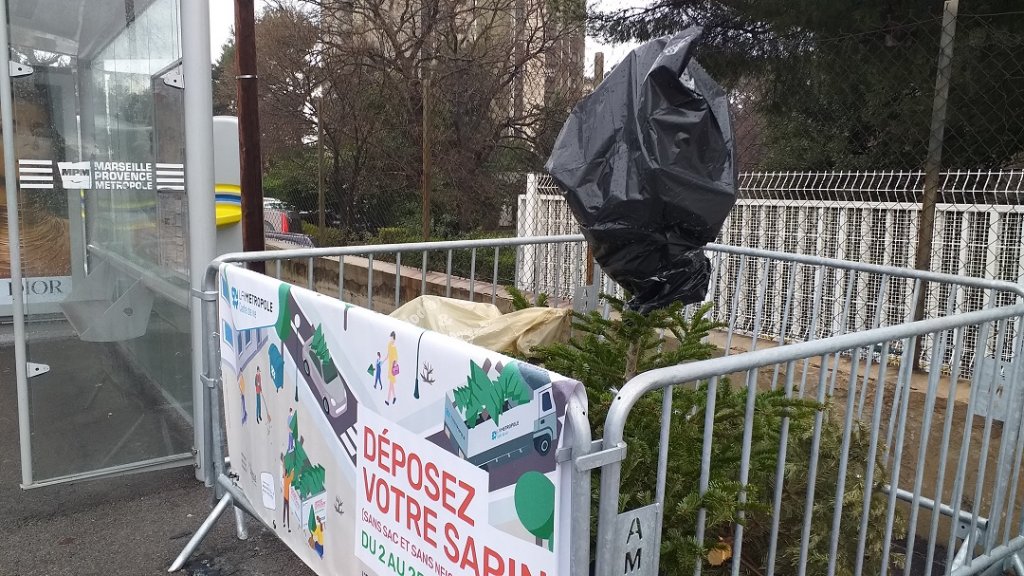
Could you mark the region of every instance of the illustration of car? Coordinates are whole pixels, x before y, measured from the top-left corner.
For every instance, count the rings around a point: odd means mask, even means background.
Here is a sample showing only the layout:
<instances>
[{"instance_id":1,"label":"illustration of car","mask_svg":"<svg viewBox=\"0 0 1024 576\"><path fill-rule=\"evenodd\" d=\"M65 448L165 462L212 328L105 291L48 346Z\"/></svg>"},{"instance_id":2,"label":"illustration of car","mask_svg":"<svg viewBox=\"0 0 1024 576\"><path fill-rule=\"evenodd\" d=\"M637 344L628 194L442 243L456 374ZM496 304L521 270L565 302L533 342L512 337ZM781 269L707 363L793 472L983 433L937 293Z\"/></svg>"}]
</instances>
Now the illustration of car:
<instances>
[{"instance_id":1,"label":"illustration of car","mask_svg":"<svg viewBox=\"0 0 1024 576\"><path fill-rule=\"evenodd\" d=\"M312 353L312 337L303 343L302 354L302 365L304 373L313 383L317 391L322 408L327 415L333 418L337 418L347 410L347 398L346 385L332 359L323 364L317 354Z\"/></svg>"}]
</instances>

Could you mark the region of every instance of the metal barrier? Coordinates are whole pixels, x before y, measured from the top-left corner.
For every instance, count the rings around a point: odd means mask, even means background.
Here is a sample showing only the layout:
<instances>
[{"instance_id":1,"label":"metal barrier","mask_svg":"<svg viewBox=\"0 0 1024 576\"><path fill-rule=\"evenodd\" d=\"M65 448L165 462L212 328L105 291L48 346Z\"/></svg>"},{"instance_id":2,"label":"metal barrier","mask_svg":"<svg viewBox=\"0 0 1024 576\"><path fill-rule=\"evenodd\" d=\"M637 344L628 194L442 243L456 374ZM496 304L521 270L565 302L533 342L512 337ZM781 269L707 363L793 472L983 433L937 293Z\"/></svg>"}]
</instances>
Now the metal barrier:
<instances>
[{"instance_id":1,"label":"metal barrier","mask_svg":"<svg viewBox=\"0 0 1024 576\"><path fill-rule=\"evenodd\" d=\"M541 238L512 238L476 241L461 241L330 248L314 248L226 254L212 261L207 268L200 297L203 303L200 313L202 328L206 341L201 379L204 385L205 422L196 423L205 427L207 444L196 449L196 466L213 472L205 474L207 486L214 488L218 503L169 568L169 572L180 570L213 527L217 520L229 507L234 506L237 533L240 540L248 537L243 511L255 518L259 517L245 497L235 487L224 469L231 464L223 454L225 439L221 414L221 393L220 330L217 307L220 266L226 263L274 262L275 266L267 272L282 278L282 262L292 260L305 262L307 287L316 288L314 266L318 258L338 258L337 284L340 297L346 284L346 257L366 256L365 265L368 309L374 310L374 273L378 266L390 268L394 274L394 304L399 304L402 280L409 273L402 265L402 253L421 253L420 294L427 293L428 281L435 282L430 253L446 252L444 291L449 297L453 292L454 251L462 249L471 251L470 274L468 289L470 299L475 299L477 251L485 249L493 253L493 276L488 288L492 304L497 300L499 281L499 258L501 251L520 247L581 241L581 236L553 236ZM565 423L576 443L572 448L557 455L561 462L590 452L592 443L585 396L571 396L567 401ZM590 535L590 472L573 467L572 487L573 508L580 511L570 519L572 534ZM573 576L587 576L590 556L590 537L583 537L571 551ZM375 256L394 254L394 263L374 262ZM557 297L548 303L555 305L564 304Z\"/></svg>"},{"instance_id":2,"label":"metal barrier","mask_svg":"<svg viewBox=\"0 0 1024 576\"><path fill-rule=\"evenodd\" d=\"M775 574L783 545L794 563L781 573L888 573L890 566L898 500L909 516L903 574L910 574L917 557L917 534L926 532L924 573L933 573L940 525L948 532L946 551L938 564L948 574L1000 573L1009 567L1024 574L1017 551L1024 547L1024 498L1018 489L1022 442L1020 435L1021 401L1021 321L1024 291L1016 285L900 270L869 269L850 263L716 246L720 253L804 263L824 270L880 273L883 285L900 277L911 281L915 299L925 281L944 284L947 292L943 316L915 323L906 323L758 350L649 372L632 379L616 394L605 423L601 449L584 458L600 462L601 480L597 557L600 575L611 575L631 563L631 549L625 548L631 519L654 514L658 536L664 511L683 503L666 501L668 459L682 457L668 451L673 419L703 419L698 496L705 497L714 466L715 403L722 380L733 374L745 380L746 396L739 472L739 505L745 504L750 477L756 403L759 391L783 388L786 399L811 397L818 403L845 394L845 405L815 411L799 540L782 543L779 520L788 477L786 468L790 418L783 416L776 457L767 554L763 558L765 574ZM661 436L652 508L619 513L621 469L626 458L630 411L646 393L663 390ZM834 494L825 493L816 481L823 427L842 425L842 438ZM673 388L683 385L706 386L705 410L685 413L672 403ZM744 563L744 509L731 530L731 574L750 573ZM991 293L984 310L956 313L957 291L972 288ZM848 459L852 434L869 434L865 467L853 470ZM942 369L915 375L916 350L923 342L932 346L931 358L942 358ZM814 506L821 500L833 503L828 536L812 532L812 522L824 512ZM871 502L878 493L887 495L883 526L868 526ZM866 557L865 547L868 530L885 530L880 558ZM697 543L707 543L706 509L700 508L692 534ZM862 482L861 502L851 504L846 482ZM964 352L971 336L985 353L969 357ZM996 293L1013 294L1015 304L996 306ZM736 328L735 303L729 318L729 339ZM901 475L910 473L912 490L901 489ZM969 387L966 407L955 399ZM1003 420L998 438L992 438L996 420ZM985 419L980 435L975 426L976 416ZM853 507L860 518L851 518L843 509ZM973 380L961 380L973 363ZM705 566L701 559L692 571L698 575ZM844 548L855 542L855 551L840 551L840 539ZM815 296L811 305L816 311L823 301ZM794 288L790 282L786 299L793 300ZM959 449L955 462L946 460ZM806 386L817 379L816 389Z\"/></svg>"},{"instance_id":3,"label":"metal barrier","mask_svg":"<svg viewBox=\"0 0 1024 576\"><path fill-rule=\"evenodd\" d=\"M777 565L782 558L800 573L889 573L898 554L892 544L899 535L898 516L908 514L904 574L910 574L922 547L926 565L938 561L946 573L959 576L1013 569L1024 576L1018 551L1024 548L1024 495L1018 479L1024 442L1020 425L1024 394L1020 391L1024 289L1016 284L760 250L713 245L708 248L712 261L729 282L713 282L708 297L726 328L711 336L725 356L640 374L619 390L604 423L603 438L590 443L590 425L583 398L570 407L567 422L580 442L561 457L575 461L573 534L580 547L573 552L572 575L583 576L590 572L590 472L601 470L596 557L596 574L656 574L665 511L683 503L667 501L668 469L673 422L689 421L703 426L702 445L686 447L699 455L698 503L713 486L716 396L729 376L742 378L746 390L738 481L739 516L728 524L732 573L788 573ZM395 284L382 299L400 305L406 285L417 279L421 295L431 286L447 295L497 300L503 280L498 265L502 252L533 246L564 247L582 242L581 235L273 251L227 255L211 263L205 281L203 320L209 343L204 361L211 445L200 451L200 462L221 477L223 463L217 389L220 379L216 297L220 263L276 262L267 272L278 277L302 271L302 265L284 268L285 261L304 262L307 286L317 288L316 258L337 258L337 285L342 295L354 264L365 269L367 307L374 308L374 289L385 269ZM806 451L807 469L798 526L783 525L779 516L791 474L790 416L781 417L772 475L769 522L762 572L744 564L745 522L756 513L748 504L752 450L762 431L754 428L759 391L780 390L788 400L811 399L816 403ZM663 391L653 506L619 513L622 463L629 457L630 411L648 392ZM875 285L881 303L892 286L904 286L910 299L929 289L943 296L936 316L915 323L894 321L877 307L853 311L849 302L865 284ZM826 493L818 483L822 433L840 431L834 493ZM674 388L691 385L706 393L703 408L681 413L673 402ZM699 507L691 534L697 545L724 534L722 526L711 526L704 507ZM656 559L641 565L641 550L630 542L634 528L654 533L644 557ZM711 565L697 555L692 566L662 567L662 573L700 572ZM848 459L853 442L866 443L868 457L858 469ZM869 513L877 498L884 498L884 525L869 525ZM470 251L468 279L455 276L458 251ZM868 535L882 529L882 550L867 550ZM825 513L830 532L812 534L814 519ZM755 314L740 316L740 298L753 298ZM491 254L490 274L478 275L478 257ZM765 323L776 323L780 337L762 341ZM767 299L782 299L781 313L765 314ZM873 327L862 331L849 317L859 313ZM548 305L567 305L558 289ZM964 309L965 293L981 309ZM203 535L197 534L181 559L188 556ZM846 485L862 488L854 502ZM815 503L831 502L826 513ZM824 405L832 397L843 404ZM808 277L814 285L793 280Z\"/></svg>"}]
</instances>

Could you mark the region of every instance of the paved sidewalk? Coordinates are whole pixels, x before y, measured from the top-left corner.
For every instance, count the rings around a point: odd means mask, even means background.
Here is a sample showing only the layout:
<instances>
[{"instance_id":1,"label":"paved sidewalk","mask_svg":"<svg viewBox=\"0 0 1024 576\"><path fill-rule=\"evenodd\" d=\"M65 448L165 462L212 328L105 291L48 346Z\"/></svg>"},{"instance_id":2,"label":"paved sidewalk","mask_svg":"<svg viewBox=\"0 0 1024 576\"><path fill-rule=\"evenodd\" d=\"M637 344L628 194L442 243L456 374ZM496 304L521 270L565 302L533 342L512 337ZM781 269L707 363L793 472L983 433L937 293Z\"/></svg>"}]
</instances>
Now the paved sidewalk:
<instances>
[{"instance_id":1,"label":"paved sidewalk","mask_svg":"<svg viewBox=\"0 0 1024 576\"><path fill-rule=\"evenodd\" d=\"M0 522L0 576L135 576L165 574L169 565L212 507L211 492L195 480L191 467L25 491L20 488L20 464L15 381L11 347L0 348ZM193 576L264 575L313 575L303 564L273 536L250 520L250 539L244 542L235 539L233 518L229 512L224 516L183 573Z\"/></svg>"}]
</instances>

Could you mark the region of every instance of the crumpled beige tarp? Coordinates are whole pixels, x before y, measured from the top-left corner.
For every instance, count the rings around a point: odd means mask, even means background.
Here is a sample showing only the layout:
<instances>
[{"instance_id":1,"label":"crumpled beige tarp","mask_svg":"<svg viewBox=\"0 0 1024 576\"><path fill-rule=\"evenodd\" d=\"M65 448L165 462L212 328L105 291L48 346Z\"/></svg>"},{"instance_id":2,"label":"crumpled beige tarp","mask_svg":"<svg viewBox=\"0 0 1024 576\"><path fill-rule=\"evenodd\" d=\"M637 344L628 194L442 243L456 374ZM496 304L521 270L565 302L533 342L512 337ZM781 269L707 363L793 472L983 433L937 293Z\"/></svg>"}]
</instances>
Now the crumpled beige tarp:
<instances>
[{"instance_id":1,"label":"crumpled beige tarp","mask_svg":"<svg viewBox=\"0 0 1024 576\"><path fill-rule=\"evenodd\" d=\"M392 312L390 316L430 330L460 339L498 352L521 354L527 354L536 346L549 344L567 337L571 322L571 311L567 309L540 307L524 309L504 315L496 306L488 303L477 303L437 296L424 295L413 300Z\"/></svg>"}]
</instances>

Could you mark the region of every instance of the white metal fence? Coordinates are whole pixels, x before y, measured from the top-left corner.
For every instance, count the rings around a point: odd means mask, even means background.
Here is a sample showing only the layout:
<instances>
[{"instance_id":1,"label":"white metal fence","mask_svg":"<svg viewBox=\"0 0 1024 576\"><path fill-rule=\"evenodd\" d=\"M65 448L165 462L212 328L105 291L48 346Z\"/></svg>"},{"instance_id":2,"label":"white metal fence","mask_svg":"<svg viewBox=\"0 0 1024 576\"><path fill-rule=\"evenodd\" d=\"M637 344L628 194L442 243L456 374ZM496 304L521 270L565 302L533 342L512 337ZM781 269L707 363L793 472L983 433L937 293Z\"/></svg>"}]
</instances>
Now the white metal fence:
<instances>
[{"instance_id":1,"label":"white metal fence","mask_svg":"<svg viewBox=\"0 0 1024 576\"><path fill-rule=\"evenodd\" d=\"M914 267L918 234L920 205L916 202L923 184L923 172L837 172L833 173L741 173L740 198L725 224L717 242L727 245L820 256L902 268ZM800 270L778 263L756 270L743 269L737 256L716 253L715 275L708 294L720 311L731 311L736 298L736 330L769 338L804 339L812 329L820 337L911 320L912 304L911 284L898 279L884 286L877 277L851 276L833 271ZM942 175L932 247L931 271L963 276L1024 283L1024 170L991 172L952 171ZM586 274L586 247L537 246L521 249L519 288L573 297L566 290ZM548 175L530 176L527 193L520 196L516 227L520 237L576 233L579 228L557 187ZM955 294L954 312L977 311L988 305L1006 305L1011 296L968 289ZM925 317L944 316L949 293L944 286L928 286ZM781 295L788 284L795 284L795 303L788 323L783 324L785 302ZM768 291L754 289L760 284L770 285ZM844 303L838 295L853 294ZM823 302L817 311L809 303Z\"/></svg>"}]
</instances>

